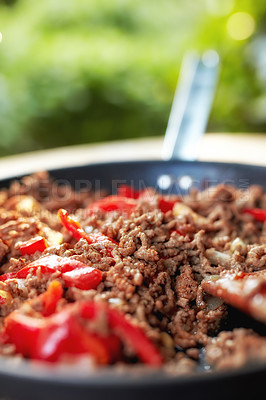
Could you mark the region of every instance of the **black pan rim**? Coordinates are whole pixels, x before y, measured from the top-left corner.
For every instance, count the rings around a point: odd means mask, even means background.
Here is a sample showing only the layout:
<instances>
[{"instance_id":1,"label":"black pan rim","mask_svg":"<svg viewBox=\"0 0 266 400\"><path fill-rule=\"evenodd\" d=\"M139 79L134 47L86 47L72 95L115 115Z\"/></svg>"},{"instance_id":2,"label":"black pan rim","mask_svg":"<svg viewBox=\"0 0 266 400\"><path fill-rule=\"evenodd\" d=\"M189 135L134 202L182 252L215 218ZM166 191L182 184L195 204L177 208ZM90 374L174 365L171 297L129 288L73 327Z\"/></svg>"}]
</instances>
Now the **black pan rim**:
<instances>
[{"instance_id":1,"label":"black pan rim","mask_svg":"<svg viewBox=\"0 0 266 400\"><path fill-rule=\"evenodd\" d=\"M266 166L262 165L257 165L240 163L226 162L204 161L173 160L151 159L153 160L136 160L114 161L86 163L81 165L79 164L71 166L67 166L52 168L46 168L53 178L53 175L51 174L63 171L76 170L82 169L88 167L110 167L115 166L119 167L126 166L133 166L137 165L150 166L158 164L168 166L166 165L172 166L176 165L193 166L197 165L203 167L209 167L211 166L225 168L232 168L248 170L257 170L262 172L266 171ZM33 173L41 171L33 168L29 172L21 174L9 175L7 171L7 176L0 179L0 186L4 187L6 186L1 185L2 182L8 182L16 179L20 179Z\"/></svg>"},{"instance_id":2,"label":"black pan rim","mask_svg":"<svg viewBox=\"0 0 266 400\"><path fill-rule=\"evenodd\" d=\"M169 161L163 160L136 160L122 161L118 161L110 162L88 163L81 165L79 165L68 167L49 169L48 172L52 174L54 172L65 170L76 169L87 167L110 167L115 165L118 166L128 166L141 165L145 166L146 165L151 166L157 164L166 165L164 166L171 165L176 165L193 166L197 165L202 166L209 166L235 168L260 170L266 172L266 166L238 163L217 162L207 161L199 161L177 160L167 160ZM18 175L18 179L22 177L21 175ZM12 178L7 179L13 179Z\"/></svg>"},{"instance_id":3,"label":"black pan rim","mask_svg":"<svg viewBox=\"0 0 266 400\"><path fill-rule=\"evenodd\" d=\"M156 386L169 385L182 386L182 385L202 383L203 384L213 381L219 382L228 379L234 379L252 376L261 373L266 374L266 363L246 365L242 367L210 372L197 372L177 375L168 373L163 369L152 369L141 366L140 370L129 367L124 371L120 371L112 366L91 370L87 370L86 374L79 374L78 368L73 375L73 370L71 366L67 369L60 369L60 366L50 366L44 363L20 359L14 364L4 357L0 364L0 378L9 377L16 379L22 379L29 382L31 381L40 382L46 384L62 384L72 386L95 387L104 386L122 388L134 384L134 387Z\"/></svg>"}]
</instances>

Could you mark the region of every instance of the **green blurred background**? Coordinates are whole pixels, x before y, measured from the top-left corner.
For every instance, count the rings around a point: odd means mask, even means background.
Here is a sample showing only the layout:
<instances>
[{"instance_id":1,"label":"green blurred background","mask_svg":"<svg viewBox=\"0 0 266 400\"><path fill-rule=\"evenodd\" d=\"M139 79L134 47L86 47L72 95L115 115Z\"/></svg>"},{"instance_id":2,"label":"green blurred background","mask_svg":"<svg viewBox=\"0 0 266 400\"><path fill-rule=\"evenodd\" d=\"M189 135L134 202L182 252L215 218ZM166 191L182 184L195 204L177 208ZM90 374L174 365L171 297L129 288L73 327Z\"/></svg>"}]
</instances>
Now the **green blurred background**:
<instances>
[{"instance_id":1,"label":"green blurred background","mask_svg":"<svg viewBox=\"0 0 266 400\"><path fill-rule=\"evenodd\" d=\"M218 132L266 132L266 0L86 0L0 0L0 31L2 35L0 46L0 155L53 147L107 140L159 135L164 133L183 55L190 49L202 51L210 47L216 49L221 56L222 66L218 88L207 131Z\"/></svg>"}]
</instances>

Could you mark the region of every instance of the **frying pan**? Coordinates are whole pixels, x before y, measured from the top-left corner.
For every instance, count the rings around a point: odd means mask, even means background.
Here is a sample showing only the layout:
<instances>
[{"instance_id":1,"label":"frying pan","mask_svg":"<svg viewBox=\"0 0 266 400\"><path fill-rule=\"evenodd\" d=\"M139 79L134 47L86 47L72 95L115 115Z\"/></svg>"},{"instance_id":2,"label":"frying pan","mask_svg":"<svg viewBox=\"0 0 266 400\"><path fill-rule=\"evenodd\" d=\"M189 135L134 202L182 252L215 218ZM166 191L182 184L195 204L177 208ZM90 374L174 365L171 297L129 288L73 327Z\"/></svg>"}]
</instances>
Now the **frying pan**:
<instances>
[{"instance_id":1,"label":"frying pan","mask_svg":"<svg viewBox=\"0 0 266 400\"><path fill-rule=\"evenodd\" d=\"M50 367L17 359L10 360L2 358L0 364L0 399L28 399L51 399L66 400L70 399L115 400L140 400L150 398L156 400L175 397L181 400L196 400L248 398L252 395L255 399L265 391L266 364L250 365L237 370L220 372L208 372L202 355L202 359L196 372L185 376L176 376L167 374L161 371L153 371L146 368L132 368L124 371L118 368L109 367L100 371L88 372L85 366L73 367ZM66 181L75 187L78 182L87 182L93 188L99 189L99 185L111 192L115 190L114 183L124 183L133 184L137 187L141 181L142 185L153 186L162 193L173 193L186 194L192 184L200 189L209 187L222 182L229 183L241 188L254 184L262 185L266 190L266 167L222 163L189 161L185 160L172 159L165 161L117 162L111 163L91 164L75 167L59 169L50 171L52 177L60 182ZM262 334L266 334L265 326L253 320L239 311L229 308L229 318L225 329L242 326L249 327ZM1 187L6 187L18 176L0 181ZM207 105L207 99L211 100L210 92L205 98ZM179 126L185 123L182 117ZM204 127L203 120L201 126L202 131ZM208 113L205 108L205 119Z\"/></svg>"}]
</instances>

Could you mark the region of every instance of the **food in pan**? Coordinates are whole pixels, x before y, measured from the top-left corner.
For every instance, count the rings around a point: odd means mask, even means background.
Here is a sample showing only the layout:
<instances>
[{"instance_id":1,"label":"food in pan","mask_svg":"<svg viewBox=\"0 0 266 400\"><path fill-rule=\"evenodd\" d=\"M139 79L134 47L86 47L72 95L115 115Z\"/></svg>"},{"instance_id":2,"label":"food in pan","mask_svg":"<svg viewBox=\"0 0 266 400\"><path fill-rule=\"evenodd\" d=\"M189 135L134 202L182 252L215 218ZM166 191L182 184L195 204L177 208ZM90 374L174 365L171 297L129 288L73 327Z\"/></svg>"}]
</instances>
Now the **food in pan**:
<instances>
[{"instance_id":1,"label":"food in pan","mask_svg":"<svg viewBox=\"0 0 266 400\"><path fill-rule=\"evenodd\" d=\"M47 173L43 172L12 183L9 189L0 191L0 304L1 322L0 349L2 356L51 363L85 363L96 368L109 365L127 367L145 365L152 368L162 368L171 373L188 373L196 370L203 359L205 367L212 370L242 366L248 363L266 362L266 339L265 335L266 311L266 196L261 187L252 186L243 191L232 186L220 185L201 191L194 189L186 196L165 196L150 188L139 190L121 184L116 195L100 197L98 192L82 191L77 193L69 187L58 185L50 179ZM232 307L248 314L250 319L256 318L259 330L252 330L247 324L229 325Z\"/></svg>"}]
</instances>

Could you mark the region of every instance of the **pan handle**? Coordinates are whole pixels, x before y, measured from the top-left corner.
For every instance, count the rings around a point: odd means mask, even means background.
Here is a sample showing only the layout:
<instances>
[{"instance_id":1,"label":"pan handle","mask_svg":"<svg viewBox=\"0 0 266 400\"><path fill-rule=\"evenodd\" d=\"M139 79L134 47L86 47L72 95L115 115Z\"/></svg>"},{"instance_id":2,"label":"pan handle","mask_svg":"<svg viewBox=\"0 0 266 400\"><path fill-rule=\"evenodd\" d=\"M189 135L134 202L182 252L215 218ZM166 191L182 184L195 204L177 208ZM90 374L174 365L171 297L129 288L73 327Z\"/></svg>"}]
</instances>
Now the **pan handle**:
<instances>
[{"instance_id":1,"label":"pan handle","mask_svg":"<svg viewBox=\"0 0 266 400\"><path fill-rule=\"evenodd\" d=\"M184 57L181 68L179 80L174 97L163 144L163 152L162 156L164 160L168 160L175 159L192 161L196 159L198 154L198 148L200 140L205 131L207 124L215 91L218 74L219 60L219 54L214 50L207 50L201 57L194 53L189 53Z\"/></svg>"}]
</instances>

